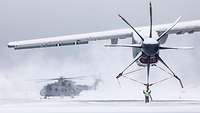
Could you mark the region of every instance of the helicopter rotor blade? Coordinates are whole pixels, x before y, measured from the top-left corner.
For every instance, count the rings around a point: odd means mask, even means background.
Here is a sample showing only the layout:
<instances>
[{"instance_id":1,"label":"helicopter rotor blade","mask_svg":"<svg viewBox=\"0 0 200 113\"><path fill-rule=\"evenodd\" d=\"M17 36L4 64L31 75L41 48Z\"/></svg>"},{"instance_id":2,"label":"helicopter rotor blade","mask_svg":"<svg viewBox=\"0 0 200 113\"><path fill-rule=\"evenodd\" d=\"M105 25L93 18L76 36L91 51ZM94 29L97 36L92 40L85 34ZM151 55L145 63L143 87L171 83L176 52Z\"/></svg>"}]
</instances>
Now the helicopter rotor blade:
<instances>
[{"instance_id":1,"label":"helicopter rotor blade","mask_svg":"<svg viewBox=\"0 0 200 113\"><path fill-rule=\"evenodd\" d=\"M66 77L60 76L62 77L48 79L38 79L41 81L51 81L63 79L64 80L69 80L76 79L80 79L88 77L89 76L84 76L70 77Z\"/></svg>"},{"instance_id":2,"label":"helicopter rotor blade","mask_svg":"<svg viewBox=\"0 0 200 113\"><path fill-rule=\"evenodd\" d=\"M87 78L89 76L79 76L75 77L63 77L63 79L78 79Z\"/></svg>"}]
</instances>

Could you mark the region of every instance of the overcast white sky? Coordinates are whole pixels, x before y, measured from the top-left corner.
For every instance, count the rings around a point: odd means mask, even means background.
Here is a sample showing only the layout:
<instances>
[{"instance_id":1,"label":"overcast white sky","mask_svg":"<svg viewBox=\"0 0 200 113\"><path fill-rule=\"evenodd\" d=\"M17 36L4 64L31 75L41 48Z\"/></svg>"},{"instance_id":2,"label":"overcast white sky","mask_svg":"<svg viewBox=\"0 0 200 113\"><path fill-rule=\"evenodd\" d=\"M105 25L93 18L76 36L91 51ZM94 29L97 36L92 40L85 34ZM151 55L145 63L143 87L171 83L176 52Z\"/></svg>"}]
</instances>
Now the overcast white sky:
<instances>
[{"instance_id":1,"label":"overcast white sky","mask_svg":"<svg viewBox=\"0 0 200 113\"><path fill-rule=\"evenodd\" d=\"M58 74L65 74L69 73L76 74L103 74L107 76L112 76L121 71L131 60L131 49L111 49L105 48L102 46L110 41L106 41L98 42L76 47L69 47L51 48L28 50L15 51L11 49L7 48L7 43L11 41L29 39L48 37L63 35L84 33L123 28L127 28L127 26L119 19L117 15L120 14L127 18L134 26L144 26L149 24L149 9L147 0L14 0L0 0L0 38L1 36L0 49L1 53L0 58L1 59L0 68L2 77L19 78L24 80L31 78L46 78L56 76L61 76ZM196 33L191 35L182 35L178 36L172 35L166 44L177 46L178 45L194 46L198 49L191 51L169 51L161 53L161 55L173 69L178 74L183 78L188 87L193 87L192 83L194 82L194 86L197 85L200 78L198 75L200 73L199 66L199 62L200 54L199 49L200 33ZM200 19L199 10L200 12L200 0L152 0L153 8L153 23L156 24L168 23L174 21L177 17L182 16L182 21L195 20ZM167 88L169 89L173 87L173 85L177 85L177 90L179 87L175 80L172 86ZM0 87L2 91L6 87ZM7 83L12 90L13 87ZM158 88L158 94L161 89ZM22 87L21 90L25 90Z\"/></svg>"}]
</instances>

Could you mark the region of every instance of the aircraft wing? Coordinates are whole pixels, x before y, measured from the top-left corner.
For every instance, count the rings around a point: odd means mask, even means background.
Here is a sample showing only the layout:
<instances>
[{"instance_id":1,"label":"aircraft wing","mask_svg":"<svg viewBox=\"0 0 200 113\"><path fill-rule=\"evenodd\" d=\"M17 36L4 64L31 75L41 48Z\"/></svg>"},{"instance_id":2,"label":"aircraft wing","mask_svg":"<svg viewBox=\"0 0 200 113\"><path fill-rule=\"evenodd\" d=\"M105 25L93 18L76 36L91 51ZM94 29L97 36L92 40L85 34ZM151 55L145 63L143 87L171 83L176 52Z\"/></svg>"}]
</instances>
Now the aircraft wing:
<instances>
[{"instance_id":1,"label":"aircraft wing","mask_svg":"<svg viewBox=\"0 0 200 113\"><path fill-rule=\"evenodd\" d=\"M119 38L120 39L131 38L133 35L133 31L130 29L118 29L120 30L115 30L99 32L90 33L84 34L70 35L54 37L49 38L45 38L29 40L20 41L10 42L8 43L8 47L16 49L22 49L41 48L45 47L64 46L71 45L88 44L89 41L106 40L110 39L112 44L117 44ZM171 34L179 34L190 33L199 32L200 30L200 20L198 20L194 21L182 22L179 23L172 29L166 34L166 38L163 39L165 40L160 40L164 43L166 40L168 35ZM172 24L161 24L159 25L155 25L153 26L153 30L154 30L160 35L168 29L171 25ZM146 27L136 27L136 31L137 30L140 32L149 29L149 26L144 26Z\"/></svg>"},{"instance_id":2,"label":"aircraft wing","mask_svg":"<svg viewBox=\"0 0 200 113\"><path fill-rule=\"evenodd\" d=\"M23 49L40 48L47 47L60 46L75 45L84 44L88 44L89 41L104 40L111 39L111 41L113 44L117 43L118 39L123 39L128 37L132 37L132 30L130 29L118 29L120 30L116 30L108 31L98 32L83 34L72 35L62 36L47 38L36 39L30 40L19 41L11 42L8 43L8 47L16 49Z\"/></svg>"},{"instance_id":3,"label":"aircraft wing","mask_svg":"<svg viewBox=\"0 0 200 113\"><path fill-rule=\"evenodd\" d=\"M200 30L200 20L194 20L196 21L192 21L180 22L172 29L166 34L179 34L190 33L199 32ZM158 25L154 26L154 30L157 31L158 34L160 35L168 29L171 25L172 24L160 24L162 25Z\"/></svg>"}]
</instances>

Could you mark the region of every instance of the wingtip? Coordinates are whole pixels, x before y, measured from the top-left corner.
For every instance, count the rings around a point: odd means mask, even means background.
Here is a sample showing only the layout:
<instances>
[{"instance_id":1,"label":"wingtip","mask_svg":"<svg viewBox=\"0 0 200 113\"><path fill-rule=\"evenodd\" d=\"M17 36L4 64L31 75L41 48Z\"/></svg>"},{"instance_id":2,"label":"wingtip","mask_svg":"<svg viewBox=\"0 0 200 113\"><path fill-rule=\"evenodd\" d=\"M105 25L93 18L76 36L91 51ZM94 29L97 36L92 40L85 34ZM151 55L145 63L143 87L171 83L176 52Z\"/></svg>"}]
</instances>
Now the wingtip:
<instances>
[{"instance_id":1,"label":"wingtip","mask_svg":"<svg viewBox=\"0 0 200 113\"><path fill-rule=\"evenodd\" d=\"M11 48L15 47L15 44L13 42L9 42L7 46L9 47L7 48Z\"/></svg>"}]
</instances>

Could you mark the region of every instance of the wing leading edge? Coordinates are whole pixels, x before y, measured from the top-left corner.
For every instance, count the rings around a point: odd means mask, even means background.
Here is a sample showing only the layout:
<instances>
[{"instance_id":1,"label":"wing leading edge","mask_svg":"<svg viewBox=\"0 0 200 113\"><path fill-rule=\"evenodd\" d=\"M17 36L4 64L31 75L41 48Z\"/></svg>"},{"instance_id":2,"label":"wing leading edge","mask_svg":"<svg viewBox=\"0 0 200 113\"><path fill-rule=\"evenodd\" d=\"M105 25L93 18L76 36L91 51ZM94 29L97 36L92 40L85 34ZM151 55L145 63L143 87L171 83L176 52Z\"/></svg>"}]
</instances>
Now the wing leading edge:
<instances>
[{"instance_id":1,"label":"wing leading edge","mask_svg":"<svg viewBox=\"0 0 200 113\"><path fill-rule=\"evenodd\" d=\"M31 40L17 41L13 42L9 42L8 45L9 48L20 49L25 49L40 48L49 47L64 46L71 45L88 44L89 41L103 40L107 40L109 39L115 44L117 44L117 40L120 39L131 38L133 35L133 31L130 29L121 29L117 30L113 30L109 31L98 32L83 34L72 35L62 36L47 38L35 39ZM200 20L197 20L195 21L181 22L177 24L174 28L169 31L166 35L171 34L179 34L190 33L199 32L200 30ZM171 24L162 24L160 25L155 25L153 26L153 30L154 30L160 35L166 30L168 29ZM143 30L145 30L149 27L147 26L143 27L137 27L136 29L140 32Z\"/></svg>"}]
</instances>

